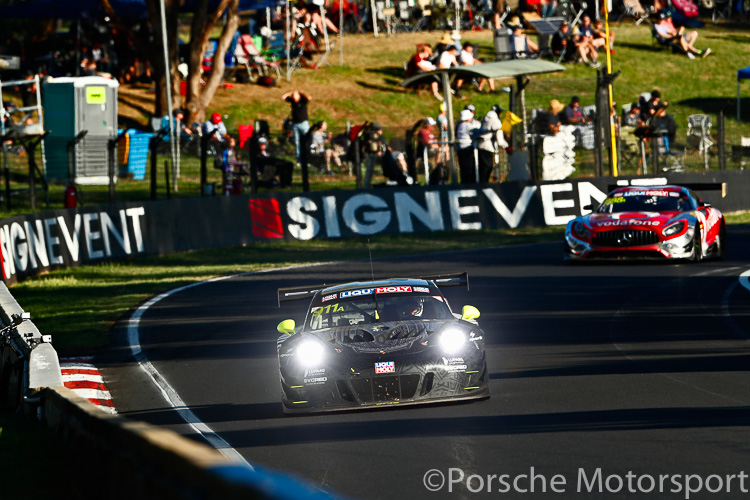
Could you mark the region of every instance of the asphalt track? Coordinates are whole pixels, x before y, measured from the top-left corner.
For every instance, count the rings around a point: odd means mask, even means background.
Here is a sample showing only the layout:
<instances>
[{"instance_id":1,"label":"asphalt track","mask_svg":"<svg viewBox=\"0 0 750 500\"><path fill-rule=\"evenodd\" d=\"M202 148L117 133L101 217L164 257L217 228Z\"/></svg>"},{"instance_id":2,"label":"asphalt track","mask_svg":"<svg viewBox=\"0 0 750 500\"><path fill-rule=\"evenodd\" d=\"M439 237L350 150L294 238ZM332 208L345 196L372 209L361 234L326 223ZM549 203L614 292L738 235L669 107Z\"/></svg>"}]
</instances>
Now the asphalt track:
<instances>
[{"instance_id":1,"label":"asphalt track","mask_svg":"<svg viewBox=\"0 0 750 500\"><path fill-rule=\"evenodd\" d=\"M516 246L376 261L373 273L380 278L424 273L469 271L471 288L445 290L454 311L469 303L479 308L486 337L492 396L488 401L285 418L281 413L275 341L278 321L291 317L301 321L303 304L276 307L277 287L370 279L370 262L342 263L243 276L190 288L162 299L147 310L140 321L140 341L144 354L197 417L255 466L290 471L325 489L353 498L745 498L750 485L750 442L746 426L750 423L750 292L739 285L739 275L750 267L750 227L729 227L727 260L696 265L659 263L563 265L560 243ZM120 344L98 361L120 413L202 440L166 402L129 353L125 324L117 326ZM440 487L441 473L445 482L437 493L424 486Z\"/></svg>"}]
</instances>

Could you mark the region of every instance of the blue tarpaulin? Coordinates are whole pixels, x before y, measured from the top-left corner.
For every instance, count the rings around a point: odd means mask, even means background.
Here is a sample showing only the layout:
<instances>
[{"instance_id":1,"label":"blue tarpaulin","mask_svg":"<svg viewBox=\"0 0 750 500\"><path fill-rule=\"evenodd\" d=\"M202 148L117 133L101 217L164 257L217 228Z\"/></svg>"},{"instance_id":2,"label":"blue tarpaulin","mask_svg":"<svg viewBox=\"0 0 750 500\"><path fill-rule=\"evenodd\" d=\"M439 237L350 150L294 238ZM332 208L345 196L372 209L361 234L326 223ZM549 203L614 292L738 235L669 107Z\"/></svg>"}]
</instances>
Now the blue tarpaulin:
<instances>
[{"instance_id":1,"label":"blue tarpaulin","mask_svg":"<svg viewBox=\"0 0 750 500\"><path fill-rule=\"evenodd\" d=\"M738 122L741 121L741 105L740 84L743 79L750 79L750 65L748 67L738 70L737 75L737 118Z\"/></svg>"}]
</instances>

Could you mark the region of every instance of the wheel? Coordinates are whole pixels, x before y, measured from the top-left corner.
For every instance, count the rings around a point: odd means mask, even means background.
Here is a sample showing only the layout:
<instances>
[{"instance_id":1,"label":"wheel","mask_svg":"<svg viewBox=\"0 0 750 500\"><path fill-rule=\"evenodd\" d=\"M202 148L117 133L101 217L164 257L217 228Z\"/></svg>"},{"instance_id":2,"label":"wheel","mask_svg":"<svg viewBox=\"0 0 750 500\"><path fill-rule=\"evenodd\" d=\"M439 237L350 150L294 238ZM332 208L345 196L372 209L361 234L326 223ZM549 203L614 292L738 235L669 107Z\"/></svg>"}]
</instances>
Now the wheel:
<instances>
[{"instance_id":1,"label":"wheel","mask_svg":"<svg viewBox=\"0 0 750 500\"><path fill-rule=\"evenodd\" d=\"M717 239L717 248L718 246L717 258L720 260L724 260L725 256L726 248L726 232L725 223L722 222L719 235Z\"/></svg>"},{"instance_id":2,"label":"wheel","mask_svg":"<svg viewBox=\"0 0 750 500\"><path fill-rule=\"evenodd\" d=\"M693 240L693 253L691 257L691 262L697 263L701 261L702 257L702 241L700 229L697 225L695 228Z\"/></svg>"}]
</instances>

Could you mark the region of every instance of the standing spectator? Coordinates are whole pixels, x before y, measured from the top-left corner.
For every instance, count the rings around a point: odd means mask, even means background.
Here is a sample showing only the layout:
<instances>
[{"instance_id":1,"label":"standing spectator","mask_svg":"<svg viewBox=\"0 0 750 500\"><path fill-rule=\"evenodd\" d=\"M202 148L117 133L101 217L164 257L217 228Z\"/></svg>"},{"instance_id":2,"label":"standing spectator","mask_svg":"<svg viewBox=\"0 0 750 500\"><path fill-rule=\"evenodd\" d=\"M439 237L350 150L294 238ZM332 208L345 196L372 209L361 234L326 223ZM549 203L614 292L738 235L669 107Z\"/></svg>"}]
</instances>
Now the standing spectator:
<instances>
[{"instance_id":1,"label":"standing spectator","mask_svg":"<svg viewBox=\"0 0 750 500\"><path fill-rule=\"evenodd\" d=\"M425 150L427 153L427 163L435 159L438 149L437 139L434 133L434 128L437 123L432 117L427 117L423 122L417 136L418 147L416 153L417 160L425 160Z\"/></svg>"},{"instance_id":2,"label":"standing spectator","mask_svg":"<svg viewBox=\"0 0 750 500\"><path fill-rule=\"evenodd\" d=\"M376 162L381 162L382 169L382 159L384 151L384 140L382 135L383 129L381 125L377 122L373 122L365 133L364 138L365 169L364 188L370 188Z\"/></svg>"},{"instance_id":3,"label":"standing spectator","mask_svg":"<svg viewBox=\"0 0 750 500\"><path fill-rule=\"evenodd\" d=\"M297 164L301 165L302 143L311 128L308 119L308 112L307 105L310 100L310 96L296 89L292 91L282 95L282 99L290 103L291 107L292 122L291 126L294 137Z\"/></svg>"},{"instance_id":4,"label":"standing spectator","mask_svg":"<svg viewBox=\"0 0 750 500\"><path fill-rule=\"evenodd\" d=\"M460 182L463 184L471 184L476 183L476 171L475 150L472 136L474 130L478 128L477 123L472 112L467 109L463 109L460 114L460 120L456 128L456 152L458 159L460 174Z\"/></svg>"},{"instance_id":5,"label":"standing spectator","mask_svg":"<svg viewBox=\"0 0 750 500\"><path fill-rule=\"evenodd\" d=\"M566 106L563 111L565 119L565 124L575 125L579 125L590 122L592 120L588 117L583 115L578 96L573 96L569 105Z\"/></svg>"},{"instance_id":6,"label":"standing spectator","mask_svg":"<svg viewBox=\"0 0 750 500\"><path fill-rule=\"evenodd\" d=\"M502 122L499 118L503 111L502 107L494 104L484 117L481 123L481 134L477 145L478 153L479 183L488 183L494 166L495 155L500 149L508 147L502 131Z\"/></svg>"}]
</instances>

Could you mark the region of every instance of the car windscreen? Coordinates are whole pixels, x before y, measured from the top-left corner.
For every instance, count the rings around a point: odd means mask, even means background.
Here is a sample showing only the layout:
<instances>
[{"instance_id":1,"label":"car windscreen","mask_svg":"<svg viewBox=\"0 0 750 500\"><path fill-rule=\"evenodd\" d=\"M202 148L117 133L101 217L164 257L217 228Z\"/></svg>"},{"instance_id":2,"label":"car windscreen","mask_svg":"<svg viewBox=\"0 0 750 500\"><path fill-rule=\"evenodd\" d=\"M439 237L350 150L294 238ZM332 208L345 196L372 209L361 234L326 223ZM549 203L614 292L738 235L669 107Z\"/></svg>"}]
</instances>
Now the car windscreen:
<instances>
[{"instance_id":1,"label":"car windscreen","mask_svg":"<svg viewBox=\"0 0 750 500\"><path fill-rule=\"evenodd\" d=\"M649 212L680 211L688 211L694 208L691 203L689 197L682 193L673 191L655 191L633 191L616 193L606 198L596 210L597 213Z\"/></svg>"},{"instance_id":2,"label":"car windscreen","mask_svg":"<svg viewBox=\"0 0 750 500\"><path fill-rule=\"evenodd\" d=\"M376 293L377 288L346 291L327 295L321 294L313 301L307 316L307 329L318 330L335 327L412 320L439 320L452 318L451 312L443 297L437 292L425 287L412 287L383 287L392 289L399 288L407 291L390 293L386 292ZM426 290L414 292L414 288Z\"/></svg>"}]
</instances>

